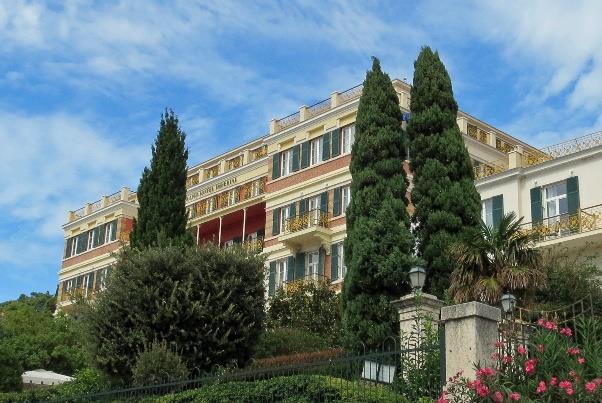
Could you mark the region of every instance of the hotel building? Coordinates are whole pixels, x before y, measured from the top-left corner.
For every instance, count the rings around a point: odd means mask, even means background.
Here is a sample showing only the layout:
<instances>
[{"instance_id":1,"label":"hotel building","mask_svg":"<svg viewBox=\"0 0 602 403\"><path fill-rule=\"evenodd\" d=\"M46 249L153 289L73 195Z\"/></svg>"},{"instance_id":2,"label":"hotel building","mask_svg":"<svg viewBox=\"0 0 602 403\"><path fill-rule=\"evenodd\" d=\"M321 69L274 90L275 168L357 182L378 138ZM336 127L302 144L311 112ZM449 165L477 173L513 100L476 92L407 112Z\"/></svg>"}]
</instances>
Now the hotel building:
<instances>
[{"instance_id":1,"label":"hotel building","mask_svg":"<svg viewBox=\"0 0 602 403\"><path fill-rule=\"evenodd\" d=\"M266 254L268 269L266 291L269 296L278 288L302 279L329 279L338 291L346 274L343 245L346 233L345 211L350 199L350 155L355 133L355 119L362 89L361 85L342 92L333 92L329 98L308 107L304 106L289 116L271 121L268 134L190 168L188 174L186 203L189 216L189 227L199 244L213 242L225 247L240 243ZM597 172L602 171L602 133L597 133L539 150L460 110L457 122L474 165L475 183L483 202L483 220L494 225L505 212L514 211L525 220L524 230L537 232L538 247L553 248L561 245L576 250L585 246L591 251L597 251L602 241L602 192L596 185ZM70 213L68 223L63 226L65 234L65 252L59 276L59 301L62 308L68 307L74 295L90 297L102 289L114 257L110 254L127 242L137 208L135 193L125 188L118 192ZM399 80L392 80L399 99L400 112L407 120L410 112L410 85Z\"/></svg>"}]
</instances>

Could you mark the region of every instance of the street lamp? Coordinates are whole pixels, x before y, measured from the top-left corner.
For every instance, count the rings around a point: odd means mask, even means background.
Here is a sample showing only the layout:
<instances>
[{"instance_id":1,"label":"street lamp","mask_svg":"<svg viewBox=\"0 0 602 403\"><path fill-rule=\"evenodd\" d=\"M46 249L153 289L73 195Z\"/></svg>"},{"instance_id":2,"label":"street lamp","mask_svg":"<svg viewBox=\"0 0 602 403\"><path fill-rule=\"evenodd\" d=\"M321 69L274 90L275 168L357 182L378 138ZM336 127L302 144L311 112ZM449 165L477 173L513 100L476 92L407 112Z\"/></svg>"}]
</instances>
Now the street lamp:
<instances>
[{"instance_id":1,"label":"street lamp","mask_svg":"<svg viewBox=\"0 0 602 403\"><path fill-rule=\"evenodd\" d=\"M426 275L426 270L422 267L415 266L410 269L409 274L411 286L414 292L420 292L424 286Z\"/></svg>"},{"instance_id":2,"label":"street lamp","mask_svg":"<svg viewBox=\"0 0 602 403\"><path fill-rule=\"evenodd\" d=\"M516 302L516 298L513 294L509 293L505 293L501 298L501 302L504 313L508 314L512 312L514 308Z\"/></svg>"}]
</instances>

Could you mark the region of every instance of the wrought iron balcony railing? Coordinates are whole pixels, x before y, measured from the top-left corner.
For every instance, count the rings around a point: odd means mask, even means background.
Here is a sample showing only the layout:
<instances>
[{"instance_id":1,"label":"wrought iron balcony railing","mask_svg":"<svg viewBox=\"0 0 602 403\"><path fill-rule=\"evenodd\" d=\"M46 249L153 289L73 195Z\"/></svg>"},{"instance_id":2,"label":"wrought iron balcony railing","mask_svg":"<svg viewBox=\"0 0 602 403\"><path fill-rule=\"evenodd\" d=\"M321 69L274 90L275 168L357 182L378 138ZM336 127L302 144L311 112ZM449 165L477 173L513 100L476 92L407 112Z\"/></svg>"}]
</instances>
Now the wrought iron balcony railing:
<instances>
[{"instance_id":1,"label":"wrought iron balcony railing","mask_svg":"<svg viewBox=\"0 0 602 403\"><path fill-rule=\"evenodd\" d=\"M251 251L255 251L259 252L263 250L264 244L264 239L261 237L256 238L258 239L243 242L243 247Z\"/></svg>"},{"instance_id":2,"label":"wrought iron balcony railing","mask_svg":"<svg viewBox=\"0 0 602 403\"><path fill-rule=\"evenodd\" d=\"M526 223L521 226L521 230L532 235L536 242L541 242L558 238L591 231L599 229L602 229L602 204L580 209L573 214L563 214L545 218L540 222L534 222Z\"/></svg>"},{"instance_id":3,"label":"wrought iron balcony railing","mask_svg":"<svg viewBox=\"0 0 602 403\"><path fill-rule=\"evenodd\" d=\"M295 232L303 230L309 228L319 226L319 227L328 228L329 225L328 218L329 220L328 213L320 209L313 209L306 212L300 214L294 217L289 218L285 220L285 227L283 232L286 234Z\"/></svg>"},{"instance_id":4,"label":"wrought iron balcony railing","mask_svg":"<svg viewBox=\"0 0 602 403\"><path fill-rule=\"evenodd\" d=\"M329 278L321 274L314 273L312 274L308 274L302 277L298 278L288 281L284 282L282 286L287 291L294 291L298 287L305 284L309 283L330 282Z\"/></svg>"}]
</instances>

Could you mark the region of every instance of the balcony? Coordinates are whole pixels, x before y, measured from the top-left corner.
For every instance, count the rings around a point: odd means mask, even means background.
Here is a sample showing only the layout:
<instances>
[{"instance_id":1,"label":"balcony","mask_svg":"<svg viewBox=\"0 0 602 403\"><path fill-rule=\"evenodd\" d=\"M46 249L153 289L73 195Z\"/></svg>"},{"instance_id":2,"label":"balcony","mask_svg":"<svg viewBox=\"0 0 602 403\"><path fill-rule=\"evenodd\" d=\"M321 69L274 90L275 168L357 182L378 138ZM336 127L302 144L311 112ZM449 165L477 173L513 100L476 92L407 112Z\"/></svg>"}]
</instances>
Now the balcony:
<instances>
[{"instance_id":1,"label":"balcony","mask_svg":"<svg viewBox=\"0 0 602 403\"><path fill-rule=\"evenodd\" d=\"M291 292L295 291L296 288L305 284L318 283L325 282L330 283L330 279L326 276L315 273L313 274L308 274L303 277L289 281L284 282L282 286L286 291Z\"/></svg>"},{"instance_id":2,"label":"balcony","mask_svg":"<svg viewBox=\"0 0 602 403\"><path fill-rule=\"evenodd\" d=\"M532 235L534 240L539 243L558 239L602 229L602 204L577 210L576 214L565 214L544 218L541 222L535 223L530 222L521 225L521 230Z\"/></svg>"},{"instance_id":3,"label":"balcony","mask_svg":"<svg viewBox=\"0 0 602 403\"><path fill-rule=\"evenodd\" d=\"M128 187L123 187L121 190L110 195L104 196L99 200L92 203L87 203L86 206L74 211L69 211L68 216L68 223L80 219L111 205L116 204L122 201L126 202L137 203L137 197L135 192L130 191Z\"/></svg>"},{"instance_id":4,"label":"balcony","mask_svg":"<svg viewBox=\"0 0 602 403\"><path fill-rule=\"evenodd\" d=\"M243 245L242 243L243 248L253 252L257 252L258 253L262 251L264 246L264 239L261 237L256 238L258 239L243 242Z\"/></svg>"},{"instance_id":5,"label":"balcony","mask_svg":"<svg viewBox=\"0 0 602 403\"><path fill-rule=\"evenodd\" d=\"M327 212L319 209L313 209L296 216L286 219L283 232L278 239L287 245L292 250L296 250L300 249L302 245L317 244L323 245L330 243L331 233L329 226L329 216Z\"/></svg>"}]
</instances>

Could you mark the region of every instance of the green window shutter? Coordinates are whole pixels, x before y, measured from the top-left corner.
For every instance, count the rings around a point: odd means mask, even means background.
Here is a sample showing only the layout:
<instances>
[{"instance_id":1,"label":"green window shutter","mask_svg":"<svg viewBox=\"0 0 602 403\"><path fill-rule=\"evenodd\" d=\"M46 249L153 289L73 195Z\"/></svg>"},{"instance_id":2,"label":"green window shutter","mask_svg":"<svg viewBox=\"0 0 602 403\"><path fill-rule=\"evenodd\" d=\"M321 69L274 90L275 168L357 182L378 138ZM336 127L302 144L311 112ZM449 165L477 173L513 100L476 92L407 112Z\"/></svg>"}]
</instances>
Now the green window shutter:
<instances>
[{"instance_id":1,"label":"green window shutter","mask_svg":"<svg viewBox=\"0 0 602 403\"><path fill-rule=\"evenodd\" d=\"M342 211L341 210L341 187L338 187L334 189L333 202L333 216L335 217L341 215Z\"/></svg>"},{"instance_id":2,"label":"green window shutter","mask_svg":"<svg viewBox=\"0 0 602 403\"><path fill-rule=\"evenodd\" d=\"M99 230L99 236L98 245L103 245L105 242L105 236L106 228L106 224L105 224L98 226Z\"/></svg>"},{"instance_id":3,"label":"green window shutter","mask_svg":"<svg viewBox=\"0 0 602 403\"><path fill-rule=\"evenodd\" d=\"M292 255L288 257L287 262L287 270L286 277L287 275L286 281L289 282L293 281L295 278L295 259Z\"/></svg>"},{"instance_id":4,"label":"green window shutter","mask_svg":"<svg viewBox=\"0 0 602 403\"><path fill-rule=\"evenodd\" d=\"M309 166L309 140L305 142L301 143L301 169L305 168Z\"/></svg>"},{"instance_id":5,"label":"green window shutter","mask_svg":"<svg viewBox=\"0 0 602 403\"><path fill-rule=\"evenodd\" d=\"M339 249L339 245L338 243L336 244L332 244L331 247L331 280L334 281L338 279L339 277L338 257Z\"/></svg>"},{"instance_id":6,"label":"green window shutter","mask_svg":"<svg viewBox=\"0 0 602 403\"><path fill-rule=\"evenodd\" d=\"M567 178L566 182L567 192L567 197L568 213L572 215L577 213L580 206L579 193L579 189L578 176Z\"/></svg>"},{"instance_id":7,"label":"green window shutter","mask_svg":"<svg viewBox=\"0 0 602 403\"><path fill-rule=\"evenodd\" d=\"M275 286L276 266L276 262L270 262L269 275L268 295L270 296L274 295L275 291Z\"/></svg>"},{"instance_id":8,"label":"green window shutter","mask_svg":"<svg viewBox=\"0 0 602 403\"><path fill-rule=\"evenodd\" d=\"M325 161L329 159L330 159L331 153L330 145L331 143L331 132L326 132L322 137L322 160Z\"/></svg>"},{"instance_id":9,"label":"green window shutter","mask_svg":"<svg viewBox=\"0 0 602 403\"><path fill-rule=\"evenodd\" d=\"M300 145L295 145L292 149L292 160L293 158L292 167L292 171L295 172L299 170L300 166Z\"/></svg>"},{"instance_id":10,"label":"green window shutter","mask_svg":"<svg viewBox=\"0 0 602 403\"><path fill-rule=\"evenodd\" d=\"M115 221L112 221L111 233L110 237L111 241L115 241L116 240L117 226L117 220L113 220Z\"/></svg>"},{"instance_id":11,"label":"green window shutter","mask_svg":"<svg viewBox=\"0 0 602 403\"><path fill-rule=\"evenodd\" d=\"M502 219L504 214L503 201L503 195L497 195L499 196L494 196L492 199L492 205L493 227L497 228Z\"/></svg>"},{"instance_id":12,"label":"green window shutter","mask_svg":"<svg viewBox=\"0 0 602 403\"><path fill-rule=\"evenodd\" d=\"M291 218L296 216L296 202L292 202L289 209L289 217L291 217Z\"/></svg>"},{"instance_id":13,"label":"green window shutter","mask_svg":"<svg viewBox=\"0 0 602 403\"><path fill-rule=\"evenodd\" d=\"M325 253L325 249L322 247L320 247L319 250L318 273L318 275L322 276L324 275L324 271Z\"/></svg>"},{"instance_id":14,"label":"green window shutter","mask_svg":"<svg viewBox=\"0 0 602 403\"><path fill-rule=\"evenodd\" d=\"M332 148L331 156L334 157L339 156L341 152L341 138L340 134L341 134L340 128L336 128L332 133L331 142L331 150Z\"/></svg>"},{"instance_id":15,"label":"green window shutter","mask_svg":"<svg viewBox=\"0 0 602 403\"><path fill-rule=\"evenodd\" d=\"M277 153L273 155L272 164L272 179L276 179L280 177L280 153Z\"/></svg>"},{"instance_id":16,"label":"green window shutter","mask_svg":"<svg viewBox=\"0 0 602 403\"><path fill-rule=\"evenodd\" d=\"M296 254L295 261L295 279L301 279L306 276L305 275L305 252L301 252Z\"/></svg>"},{"instance_id":17,"label":"green window shutter","mask_svg":"<svg viewBox=\"0 0 602 403\"><path fill-rule=\"evenodd\" d=\"M66 259L67 258L70 257L71 253L71 249L73 241L73 238L68 238L66 242L65 253L64 255Z\"/></svg>"},{"instance_id":18,"label":"green window shutter","mask_svg":"<svg viewBox=\"0 0 602 403\"><path fill-rule=\"evenodd\" d=\"M273 216L272 231L272 235L278 235L280 232L280 208L275 208L273 211Z\"/></svg>"},{"instance_id":19,"label":"green window shutter","mask_svg":"<svg viewBox=\"0 0 602 403\"><path fill-rule=\"evenodd\" d=\"M542 197L541 191L541 187L535 187L530 189L531 211L531 215L532 225L541 224L543 220Z\"/></svg>"},{"instance_id":20,"label":"green window shutter","mask_svg":"<svg viewBox=\"0 0 602 403\"><path fill-rule=\"evenodd\" d=\"M320 208L322 212L327 213L328 211L328 192L323 192L320 196Z\"/></svg>"},{"instance_id":21,"label":"green window shutter","mask_svg":"<svg viewBox=\"0 0 602 403\"><path fill-rule=\"evenodd\" d=\"M307 210L307 204L308 200L306 199L301 199L299 203L299 215L300 215L304 214Z\"/></svg>"}]
</instances>

